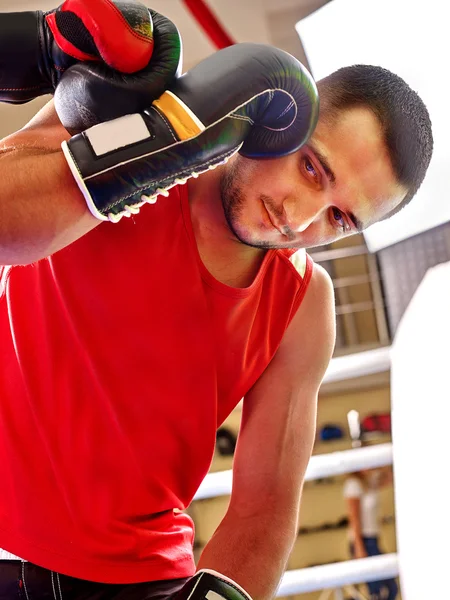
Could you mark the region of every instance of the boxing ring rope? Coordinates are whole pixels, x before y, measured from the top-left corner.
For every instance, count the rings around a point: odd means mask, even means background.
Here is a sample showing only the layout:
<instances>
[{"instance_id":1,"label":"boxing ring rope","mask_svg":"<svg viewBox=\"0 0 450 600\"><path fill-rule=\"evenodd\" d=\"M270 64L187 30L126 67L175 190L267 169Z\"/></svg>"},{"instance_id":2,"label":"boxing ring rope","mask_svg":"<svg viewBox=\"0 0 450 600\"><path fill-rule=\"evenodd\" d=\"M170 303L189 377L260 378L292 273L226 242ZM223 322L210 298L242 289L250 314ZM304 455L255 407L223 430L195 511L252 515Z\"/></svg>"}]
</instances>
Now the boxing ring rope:
<instances>
[{"instance_id":1,"label":"boxing ring rope","mask_svg":"<svg viewBox=\"0 0 450 600\"><path fill-rule=\"evenodd\" d=\"M209 38L218 50L232 45L236 42L231 38L217 18L213 13L204 0L184 0L185 5Z\"/></svg>"},{"instance_id":2,"label":"boxing ring rope","mask_svg":"<svg viewBox=\"0 0 450 600\"><path fill-rule=\"evenodd\" d=\"M391 465L393 455L392 444L386 443L366 447L312 456L309 462L305 476L305 482L323 478L357 471L363 469L376 468ZM230 494L232 485L232 470L209 473L205 478L198 490L194 500L201 500Z\"/></svg>"},{"instance_id":3,"label":"boxing ring rope","mask_svg":"<svg viewBox=\"0 0 450 600\"><path fill-rule=\"evenodd\" d=\"M391 360L391 347L383 347L361 352L337 357L332 359L323 380L323 384L333 382L346 380L367 375L376 374L390 370Z\"/></svg>"},{"instance_id":4,"label":"boxing ring rope","mask_svg":"<svg viewBox=\"0 0 450 600\"><path fill-rule=\"evenodd\" d=\"M277 597L286 596L332 588L387 579L397 577L399 572L397 555L392 553L355 560L351 560L324 565L288 571L284 575L277 592Z\"/></svg>"}]
</instances>

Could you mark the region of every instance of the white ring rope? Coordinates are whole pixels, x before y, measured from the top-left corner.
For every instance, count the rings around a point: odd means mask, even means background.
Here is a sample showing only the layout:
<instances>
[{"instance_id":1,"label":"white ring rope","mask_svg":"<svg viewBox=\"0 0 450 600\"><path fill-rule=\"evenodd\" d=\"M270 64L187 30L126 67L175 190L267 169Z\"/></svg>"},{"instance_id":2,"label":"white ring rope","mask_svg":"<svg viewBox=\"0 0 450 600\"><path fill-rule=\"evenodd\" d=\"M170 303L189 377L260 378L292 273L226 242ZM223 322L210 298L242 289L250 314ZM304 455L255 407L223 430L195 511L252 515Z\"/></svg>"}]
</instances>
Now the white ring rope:
<instances>
[{"instance_id":1,"label":"white ring rope","mask_svg":"<svg viewBox=\"0 0 450 600\"><path fill-rule=\"evenodd\" d=\"M287 571L284 575L277 592L277 597L293 595L330 588L382 580L397 577L399 572L397 555L392 553L355 560L351 560L295 570Z\"/></svg>"},{"instance_id":2,"label":"white ring rope","mask_svg":"<svg viewBox=\"0 0 450 600\"><path fill-rule=\"evenodd\" d=\"M336 357L331 360L322 382L322 384L326 384L353 379L367 375L372 375L389 371L391 364L391 346L386 346L356 353ZM243 400L237 405L242 409Z\"/></svg>"},{"instance_id":3,"label":"white ring rope","mask_svg":"<svg viewBox=\"0 0 450 600\"><path fill-rule=\"evenodd\" d=\"M313 480L331 476L354 472L359 470L392 465L392 444L386 443L366 447L312 456L309 462L305 477L305 481ZM232 470L208 474L197 491L194 500L200 500L230 494L232 485Z\"/></svg>"},{"instance_id":4,"label":"white ring rope","mask_svg":"<svg viewBox=\"0 0 450 600\"><path fill-rule=\"evenodd\" d=\"M383 347L362 352L336 357L331 360L322 383L329 383L363 376L373 374L389 371L391 362L391 347Z\"/></svg>"}]
</instances>

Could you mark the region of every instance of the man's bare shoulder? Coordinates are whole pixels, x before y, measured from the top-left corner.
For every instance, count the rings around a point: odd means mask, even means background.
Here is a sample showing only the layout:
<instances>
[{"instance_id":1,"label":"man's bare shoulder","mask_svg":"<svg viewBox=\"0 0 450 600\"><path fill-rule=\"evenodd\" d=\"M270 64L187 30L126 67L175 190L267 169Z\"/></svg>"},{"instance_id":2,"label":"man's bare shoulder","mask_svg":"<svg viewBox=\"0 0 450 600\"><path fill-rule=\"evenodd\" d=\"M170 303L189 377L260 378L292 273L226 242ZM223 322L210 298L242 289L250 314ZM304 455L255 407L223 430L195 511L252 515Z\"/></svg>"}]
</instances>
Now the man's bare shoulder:
<instances>
[{"instance_id":1,"label":"man's bare shoulder","mask_svg":"<svg viewBox=\"0 0 450 600\"><path fill-rule=\"evenodd\" d=\"M309 287L309 292L316 295L320 298L322 298L324 302L328 300L332 300L334 306L334 291L332 279L328 273L323 267L316 263L314 263L313 270Z\"/></svg>"},{"instance_id":2,"label":"man's bare shoulder","mask_svg":"<svg viewBox=\"0 0 450 600\"><path fill-rule=\"evenodd\" d=\"M324 268L315 264L305 296L284 336L278 352L292 367L297 374L308 372L315 373L314 379L320 380L326 369L332 354L335 342L335 304L333 284L330 277Z\"/></svg>"},{"instance_id":3,"label":"man's bare shoulder","mask_svg":"<svg viewBox=\"0 0 450 600\"><path fill-rule=\"evenodd\" d=\"M335 302L333 282L325 269L318 264L314 264L310 281L303 300L286 333L288 334L292 330L296 330L300 327L304 330L305 326L308 331L320 330L323 325L335 320Z\"/></svg>"}]
</instances>

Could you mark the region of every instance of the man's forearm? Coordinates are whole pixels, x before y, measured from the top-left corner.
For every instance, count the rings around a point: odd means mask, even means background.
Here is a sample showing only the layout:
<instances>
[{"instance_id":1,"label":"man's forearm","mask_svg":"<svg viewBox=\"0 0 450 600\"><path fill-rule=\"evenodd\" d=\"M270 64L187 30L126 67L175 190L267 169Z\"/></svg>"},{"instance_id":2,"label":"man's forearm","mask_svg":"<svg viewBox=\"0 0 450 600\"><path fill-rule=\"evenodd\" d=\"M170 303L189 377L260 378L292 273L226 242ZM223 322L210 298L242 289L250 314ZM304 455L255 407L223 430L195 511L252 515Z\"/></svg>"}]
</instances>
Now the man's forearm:
<instances>
[{"instance_id":1,"label":"man's forearm","mask_svg":"<svg viewBox=\"0 0 450 600\"><path fill-rule=\"evenodd\" d=\"M61 141L67 134L60 125L43 126L52 115L44 113L54 110L50 107L43 111L43 125L18 132L0 143L0 264L29 264L49 255L73 242L100 223L89 212L82 196L74 181L60 148Z\"/></svg>"},{"instance_id":2,"label":"man's forearm","mask_svg":"<svg viewBox=\"0 0 450 600\"><path fill-rule=\"evenodd\" d=\"M24 150L9 153L0 158L0 264L28 264L48 256L79 238L99 223L90 214L68 170L62 153L52 153L46 154L35 151L30 153Z\"/></svg>"},{"instance_id":3,"label":"man's forearm","mask_svg":"<svg viewBox=\"0 0 450 600\"><path fill-rule=\"evenodd\" d=\"M286 568L287 561L296 537L297 522L293 518L291 522L277 523L270 513L262 517L238 518L228 512L203 551L197 569L212 569L232 579L246 590L253 600L269 600L273 598L282 576Z\"/></svg>"}]
</instances>

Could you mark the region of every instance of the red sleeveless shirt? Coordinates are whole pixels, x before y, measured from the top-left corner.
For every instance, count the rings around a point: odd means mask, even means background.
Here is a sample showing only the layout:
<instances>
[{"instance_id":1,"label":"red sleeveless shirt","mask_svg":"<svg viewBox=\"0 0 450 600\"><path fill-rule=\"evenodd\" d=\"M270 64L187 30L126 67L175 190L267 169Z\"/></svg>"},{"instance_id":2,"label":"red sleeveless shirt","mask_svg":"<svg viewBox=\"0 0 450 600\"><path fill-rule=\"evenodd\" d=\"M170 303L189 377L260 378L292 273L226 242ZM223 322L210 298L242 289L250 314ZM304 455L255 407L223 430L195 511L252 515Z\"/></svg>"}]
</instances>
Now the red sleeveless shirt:
<instances>
[{"instance_id":1,"label":"red sleeveless shirt","mask_svg":"<svg viewBox=\"0 0 450 600\"><path fill-rule=\"evenodd\" d=\"M104 224L48 259L26 267L1 268L0 304L0 548L46 568L78 578L111 583L126 583L187 577L194 573L192 520L183 512L209 469L214 452L216 430L267 367L305 293L312 273L312 262L303 251L268 251L252 286L239 290L220 283L206 270L199 256L192 228L186 187L178 187L155 205L144 207L138 217Z\"/></svg>"}]
</instances>

